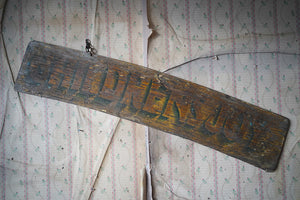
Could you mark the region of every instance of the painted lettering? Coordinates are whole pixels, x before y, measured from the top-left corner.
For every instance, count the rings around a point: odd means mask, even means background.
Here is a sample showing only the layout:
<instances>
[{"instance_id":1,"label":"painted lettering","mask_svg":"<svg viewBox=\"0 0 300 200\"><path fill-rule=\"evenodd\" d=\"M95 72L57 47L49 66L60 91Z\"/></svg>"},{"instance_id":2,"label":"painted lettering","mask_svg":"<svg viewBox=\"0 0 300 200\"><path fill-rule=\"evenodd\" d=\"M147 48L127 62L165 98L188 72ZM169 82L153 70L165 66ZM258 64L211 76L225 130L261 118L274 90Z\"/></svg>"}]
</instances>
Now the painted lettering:
<instances>
[{"instance_id":1,"label":"painted lettering","mask_svg":"<svg viewBox=\"0 0 300 200\"><path fill-rule=\"evenodd\" d=\"M65 78L67 76L65 70L66 72L67 63L63 63L64 64L60 65L52 66L51 64L48 70L49 72L48 77L46 83L47 87L50 88L56 88L62 90L67 88L63 88L62 85L63 81Z\"/></svg>"},{"instance_id":2,"label":"painted lettering","mask_svg":"<svg viewBox=\"0 0 300 200\"><path fill-rule=\"evenodd\" d=\"M106 66L105 68L97 69L97 70L93 68L92 70L89 70L88 75L88 77L92 77L90 79L91 82L89 92L94 95L99 94L102 89L103 88L107 73L108 69ZM85 89L88 90L88 88Z\"/></svg>"},{"instance_id":3,"label":"painted lettering","mask_svg":"<svg viewBox=\"0 0 300 200\"><path fill-rule=\"evenodd\" d=\"M127 111L134 114L139 110L142 108L142 104L145 94L145 89L143 86L150 84L148 83L150 82L143 79L142 81L139 74L132 74L130 77L126 90L126 91L122 96L121 102L120 100L119 102L120 104L125 105L127 106L125 110L123 111L126 112Z\"/></svg>"},{"instance_id":4,"label":"painted lettering","mask_svg":"<svg viewBox=\"0 0 300 200\"><path fill-rule=\"evenodd\" d=\"M151 88L147 97L147 99L142 109L147 112L150 113L151 113L152 116L158 116L157 120L166 120L169 118L163 114L165 111L170 98L171 92L163 85L156 82L152 82Z\"/></svg>"},{"instance_id":5,"label":"painted lettering","mask_svg":"<svg viewBox=\"0 0 300 200\"><path fill-rule=\"evenodd\" d=\"M220 123L217 124L220 114L222 107L222 105L218 105L215 109L215 112L209 115L203 122L200 127L200 131L205 135L210 136L214 135L218 132L219 132L218 130L216 131L217 128L220 127Z\"/></svg>"},{"instance_id":6,"label":"painted lettering","mask_svg":"<svg viewBox=\"0 0 300 200\"><path fill-rule=\"evenodd\" d=\"M150 93L152 87L153 81L151 78L146 88L145 87L145 91L143 99L141 105L141 107L138 114L143 117L146 118L155 118L158 114L151 112L146 109L144 109L144 108L146 104L146 108L147 108L148 105L146 103Z\"/></svg>"},{"instance_id":7,"label":"painted lettering","mask_svg":"<svg viewBox=\"0 0 300 200\"><path fill-rule=\"evenodd\" d=\"M81 90L82 87L86 77L87 69L85 69L77 68L75 73L73 74L76 74L72 76L71 83L69 91L70 92L74 93L80 90Z\"/></svg>"}]
</instances>

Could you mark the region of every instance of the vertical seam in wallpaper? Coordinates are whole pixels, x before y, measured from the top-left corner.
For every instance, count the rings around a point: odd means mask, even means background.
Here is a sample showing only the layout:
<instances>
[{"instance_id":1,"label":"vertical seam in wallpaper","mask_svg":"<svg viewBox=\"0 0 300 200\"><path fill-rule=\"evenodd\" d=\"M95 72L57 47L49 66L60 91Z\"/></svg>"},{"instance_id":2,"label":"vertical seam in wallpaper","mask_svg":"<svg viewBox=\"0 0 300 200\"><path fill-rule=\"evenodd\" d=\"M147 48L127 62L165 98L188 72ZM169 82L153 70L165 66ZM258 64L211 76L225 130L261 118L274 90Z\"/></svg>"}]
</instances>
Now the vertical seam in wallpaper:
<instances>
[{"instance_id":1,"label":"vertical seam in wallpaper","mask_svg":"<svg viewBox=\"0 0 300 200\"><path fill-rule=\"evenodd\" d=\"M149 25L148 17L147 0L142 0L142 4L143 22L143 34L142 32L143 38L143 61L144 67L148 68L148 39L151 33L151 32L148 27ZM150 151L149 142L149 127L147 126L145 126L145 134L146 154L146 177L147 175L146 184L146 192L147 198L148 200L152 200L153 199L152 195L151 168Z\"/></svg>"}]
</instances>

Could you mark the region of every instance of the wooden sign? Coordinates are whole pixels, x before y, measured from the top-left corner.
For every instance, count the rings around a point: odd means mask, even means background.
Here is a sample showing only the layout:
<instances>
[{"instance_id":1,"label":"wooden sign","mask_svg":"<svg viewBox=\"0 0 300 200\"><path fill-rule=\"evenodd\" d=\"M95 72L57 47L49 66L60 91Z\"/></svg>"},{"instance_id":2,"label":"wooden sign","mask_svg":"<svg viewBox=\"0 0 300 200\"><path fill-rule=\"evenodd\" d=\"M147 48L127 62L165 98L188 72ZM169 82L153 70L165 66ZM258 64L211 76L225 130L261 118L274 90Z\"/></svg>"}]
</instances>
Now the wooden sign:
<instances>
[{"instance_id":1,"label":"wooden sign","mask_svg":"<svg viewBox=\"0 0 300 200\"><path fill-rule=\"evenodd\" d=\"M14 87L17 91L58 100L90 108L155 128L193 141L202 144L249 163L268 171L272 171L276 169L289 127L290 123L287 118L200 85L163 73L133 64L97 55L91 57L88 53L35 41L32 41L28 46Z\"/></svg>"}]
</instances>

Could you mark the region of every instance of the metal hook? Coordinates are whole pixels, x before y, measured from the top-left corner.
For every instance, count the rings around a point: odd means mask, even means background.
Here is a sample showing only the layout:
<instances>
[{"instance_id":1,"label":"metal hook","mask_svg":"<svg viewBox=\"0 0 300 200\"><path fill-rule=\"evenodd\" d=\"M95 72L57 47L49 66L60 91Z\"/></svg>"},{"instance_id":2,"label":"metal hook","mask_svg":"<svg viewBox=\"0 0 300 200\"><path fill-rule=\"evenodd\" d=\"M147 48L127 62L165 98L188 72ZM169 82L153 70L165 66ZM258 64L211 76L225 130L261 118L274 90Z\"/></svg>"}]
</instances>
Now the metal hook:
<instances>
[{"instance_id":1,"label":"metal hook","mask_svg":"<svg viewBox=\"0 0 300 200\"><path fill-rule=\"evenodd\" d=\"M91 43L92 42L88 39L86 39L86 52L90 53L91 56L95 55L97 52L97 51Z\"/></svg>"}]
</instances>

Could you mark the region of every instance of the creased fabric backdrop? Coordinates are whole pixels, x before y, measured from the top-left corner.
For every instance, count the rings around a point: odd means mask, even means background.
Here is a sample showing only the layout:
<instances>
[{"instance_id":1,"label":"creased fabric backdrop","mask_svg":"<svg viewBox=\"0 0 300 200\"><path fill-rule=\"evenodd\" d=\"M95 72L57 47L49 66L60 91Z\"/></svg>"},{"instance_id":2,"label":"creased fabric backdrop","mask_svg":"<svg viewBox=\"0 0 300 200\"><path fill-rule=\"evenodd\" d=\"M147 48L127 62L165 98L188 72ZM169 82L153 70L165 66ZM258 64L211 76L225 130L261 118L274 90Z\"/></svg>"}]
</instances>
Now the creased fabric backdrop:
<instances>
[{"instance_id":1,"label":"creased fabric backdrop","mask_svg":"<svg viewBox=\"0 0 300 200\"><path fill-rule=\"evenodd\" d=\"M85 39L89 37L99 54L143 65L142 10L141 1L60 1L40 0L16 1L12 0L7 2L3 12L4 1L1 2L3 15L2 20L1 51L1 82L1 148L0 171L1 199L87 199L91 197L98 199L140 199L143 194L142 176L145 167L145 148L144 127L100 112L52 100L16 93L13 88L13 82L16 78L28 41L37 40L85 51Z\"/></svg>"},{"instance_id":2,"label":"creased fabric backdrop","mask_svg":"<svg viewBox=\"0 0 300 200\"><path fill-rule=\"evenodd\" d=\"M300 131L299 122L300 106L299 102L300 82L300 1L235 1L231 0L205 1L188 0L184 1L165 1L149 0L150 21L156 33L149 41L149 67L163 71L169 69L168 73L193 81L286 116L291 120L291 126L278 169L273 173L267 173L262 170L213 150L175 136L171 136L155 130L150 130L150 143L154 198L159 199L300 199L299 171ZM176 64L181 66L172 69ZM193 60L200 57L203 59Z\"/></svg>"},{"instance_id":3,"label":"creased fabric backdrop","mask_svg":"<svg viewBox=\"0 0 300 200\"><path fill-rule=\"evenodd\" d=\"M273 173L267 173L255 167L208 148L181 138L150 129L150 154L151 158L153 199L300 199L300 157L299 101L300 91L300 0L271 1L195 0L147 0L147 10L142 6L146 1L130 0L113 1L87 0L83 1L49 0L7 0L0 2L1 25L0 52L0 199L143 199L145 195L145 168L147 159L145 130L143 126L92 110L48 99L16 93L13 87L27 44L33 39L85 51L85 38L90 38L99 54L143 65L148 57L148 67L162 71L169 69L169 73L215 89L281 114L291 119L291 127L278 170ZM145 20L146 10L153 33L149 39L145 33Z\"/></svg>"}]
</instances>

